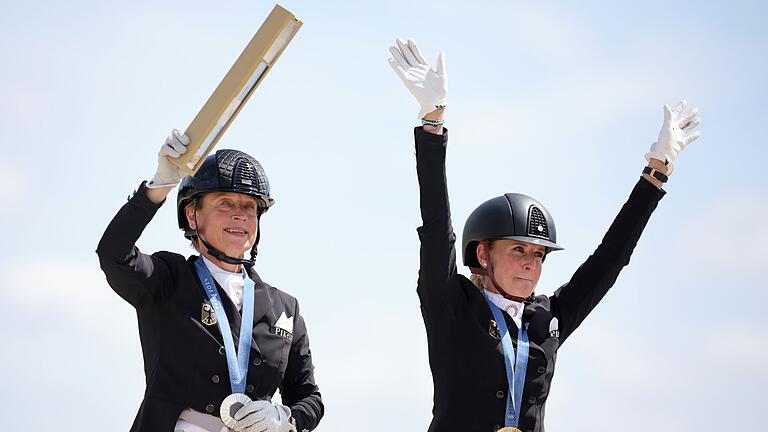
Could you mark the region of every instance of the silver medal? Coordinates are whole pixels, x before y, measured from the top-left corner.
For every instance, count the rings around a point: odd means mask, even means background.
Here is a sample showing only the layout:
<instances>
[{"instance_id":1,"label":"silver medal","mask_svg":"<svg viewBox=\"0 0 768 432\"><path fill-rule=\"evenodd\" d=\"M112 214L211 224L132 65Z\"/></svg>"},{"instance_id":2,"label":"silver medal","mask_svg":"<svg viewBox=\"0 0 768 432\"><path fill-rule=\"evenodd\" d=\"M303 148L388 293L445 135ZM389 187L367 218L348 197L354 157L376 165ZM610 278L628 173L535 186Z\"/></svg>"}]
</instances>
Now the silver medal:
<instances>
[{"instance_id":1,"label":"silver medal","mask_svg":"<svg viewBox=\"0 0 768 432\"><path fill-rule=\"evenodd\" d=\"M246 404L252 401L249 397L241 393L233 393L226 397L222 402L220 409L220 416L222 421L227 427L232 428L236 427L237 422L234 418L235 413Z\"/></svg>"}]
</instances>

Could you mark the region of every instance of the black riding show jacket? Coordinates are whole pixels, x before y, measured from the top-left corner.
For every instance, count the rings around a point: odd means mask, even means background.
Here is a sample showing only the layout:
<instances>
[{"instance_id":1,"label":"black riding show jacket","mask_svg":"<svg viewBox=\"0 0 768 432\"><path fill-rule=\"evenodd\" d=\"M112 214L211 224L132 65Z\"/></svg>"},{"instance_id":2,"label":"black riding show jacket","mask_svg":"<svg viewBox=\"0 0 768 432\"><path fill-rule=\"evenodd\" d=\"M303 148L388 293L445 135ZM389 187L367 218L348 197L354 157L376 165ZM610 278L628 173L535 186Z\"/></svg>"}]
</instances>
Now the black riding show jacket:
<instances>
[{"instance_id":1,"label":"black riding show jacket","mask_svg":"<svg viewBox=\"0 0 768 432\"><path fill-rule=\"evenodd\" d=\"M428 431L436 432L492 432L504 426L508 385L502 346L491 311L483 294L469 279L457 273L455 244L456 238L451 222L445 170L447 129L443 135L431 134L418 127L415 131L417 171L420 188L420 205L423 225L417 229L420 240L420 266L417 289L427 333L430 364L434 386L433 419ZM518 428L530 432L544 432L545 401L549 393L558 349L604 296L616 280L621 269L628 264L633 250L651 214L665 193L641 177L595 251L552 296L531 296L524 303L522 321L528 324L530 347ZM515 348L518 328L508 315L504 314ZM553 318L557 318L559 334L549 329Z\"/></svg>"},{"instance_id":2,"label":"black riding show jacket","mask_svg":"<svg viewBox=\"0 0 768 432\"><path fill-rule=\"evenodd\" d=\"M208 299L194 268L197 255L186 259L181 255L164 251L148 255L140 252L135 243L160 206L151 202L146 195L146 188L143 183L140 188L119 211L107 228L97 248L100 264L112 289L136 309L146 377L146 388L143 401L131 428L132 432L172 432L181 411L187 408L217 416L222 400L232 392L223 342L218 325L204 318L203 306ZM263 282L252 268L249 275L255 284L254 314L246 393L252 399L270 400L279 387L283 404L290 407L298 431L315 429L323 414L324 408L318 388L314 380L313 367L306 327L295 298ZM217 282L217 289L231 328L234 342L237 347L242 315ZM288 333L274 325L282 314L293 319L293 334Z\"/></svg>"}]
</instances>

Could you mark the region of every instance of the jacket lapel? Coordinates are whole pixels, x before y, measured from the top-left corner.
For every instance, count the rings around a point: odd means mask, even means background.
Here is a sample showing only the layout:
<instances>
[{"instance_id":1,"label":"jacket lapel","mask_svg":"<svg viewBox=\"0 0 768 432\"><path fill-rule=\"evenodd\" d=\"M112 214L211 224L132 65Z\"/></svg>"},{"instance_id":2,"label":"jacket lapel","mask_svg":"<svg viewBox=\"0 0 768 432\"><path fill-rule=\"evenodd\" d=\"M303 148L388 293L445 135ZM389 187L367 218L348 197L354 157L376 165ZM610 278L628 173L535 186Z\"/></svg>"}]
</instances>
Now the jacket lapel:
<instances>
[{"instance_id":1,"label":"jacket lapel","mask_svg":"<svg viewBox=\"0 0 768 432\"><path fill-rule=\"evenodd\" d=\"M217 289L218 294L226 314L235 346L237 348L239 341L239 335L242 319L242 315L230 298L214 278L214 283ZM269 297L265 285L258 276L255 271L251 270L251 279L255 281L254 310L254 319L252 327L254 327L258 321L265 313L268 307ZM194 263L199 257L194 255L188 261L198 287L198 291L203 301L208 299L207 295L197 274ZM223 345L223 339L218 325L213 325L209 327L212 335ZM253 331L251 331L251 348L261 354L256 342L252 337Z\"/></svg>"},{"instance_id":2,"label":"jacket lapel","mask_svg":"<svg viewBox=\"0 0 768 432\"><path fill-rule=\"evenodd\" d=\"M253 281L255 285L255 289L254 302L255 300L253 322L254 327L264 316L272 303L271 297L269 293L269 286L263 282L255 270L251 267L250 272L250 277Z\"/></svg>"}]
</instances>

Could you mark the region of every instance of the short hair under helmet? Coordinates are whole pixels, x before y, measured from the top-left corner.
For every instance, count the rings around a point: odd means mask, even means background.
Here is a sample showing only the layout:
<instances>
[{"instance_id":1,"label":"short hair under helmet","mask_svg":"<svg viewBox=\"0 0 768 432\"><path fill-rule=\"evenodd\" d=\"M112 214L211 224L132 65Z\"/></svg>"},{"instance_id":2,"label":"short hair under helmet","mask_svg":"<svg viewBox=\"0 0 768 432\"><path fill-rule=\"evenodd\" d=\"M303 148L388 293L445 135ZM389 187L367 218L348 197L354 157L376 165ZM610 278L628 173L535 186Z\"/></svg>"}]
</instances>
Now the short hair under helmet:
<instances>
[{"instance_id":1,"label":"short hair under helmet","mask_svg":"<svg viewBox=\"0 0 768 432\"><path fill-rule=\"evenodd\" d=\"M477 258L476 249L478 243L485 240L508 239L544 246L547 252L564 249L556 243L556 231L554 222L549 212L540 202L526 195L514 193L507 193L484 202L471 213L464 226L462 242L462 253L464 266L479 268L480 265Z\"/></svg>"},{"instance_id":2,"label":"short hair under helmet","mask_svg":"<svg viewBox=\"0 0 768 432\"><path fill-rule=\"evenodd\" d=\"M208 156L194 176L187 176L182 179L177 198L177 214L179 228L185 231L185 237L190 238L196 235L195 230L190 229L184 210L187 205L198 197L211 192L230 192L246 194L255 198L259 204L258 215L264 212L274 204L274 200L270 195L270 187L265 171L258 161L242 151L225 149L221 149Z\"/></svg>"}]
</instances>

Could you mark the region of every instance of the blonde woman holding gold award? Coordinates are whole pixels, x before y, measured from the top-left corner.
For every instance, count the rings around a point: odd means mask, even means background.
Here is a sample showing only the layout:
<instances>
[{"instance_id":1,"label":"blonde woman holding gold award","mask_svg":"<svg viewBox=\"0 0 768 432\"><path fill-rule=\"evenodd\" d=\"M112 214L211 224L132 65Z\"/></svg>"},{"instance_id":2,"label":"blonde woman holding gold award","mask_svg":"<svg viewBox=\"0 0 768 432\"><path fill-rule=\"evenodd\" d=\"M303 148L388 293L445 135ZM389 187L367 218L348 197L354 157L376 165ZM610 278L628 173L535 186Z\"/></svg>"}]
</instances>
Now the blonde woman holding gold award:
<instances>
[{"instance_id":1,"label":"blonde woman holding gold award","mask_svg":"<svg viewBox=\"0 0 768 432\"><path fill-rule=\"evenodd\" d=\"M427 62L414 41L397 40L390 50L389 64L420 105L419 119L423 125L415 128L417 174L420 188L420 205L423 224L418 229L421 246L417 291L426 328L434 387L433 419L429 428L431 432L519 432L543 432L545 408L558 351L613 285L623 267L627 264L645 226L664 193L661 186L667 181L678 153L700 135L692 130L699 124L696 107L687 112L683 101L674 110L665 105L661 133L645 157L648 166L638 168L639 177L628 198L595 251L575 272L569 280L549 296L535 293L546 258L551 252L564 249L557 242L553 217L539 201L520 193L507 193L485 201L472 212L465 223L459 253L472 274L471 279L457 273L455 237L452 226L445 169L448 135L444 126L447 97L447 71L444 53L439 55L434 68ZM509 175L515 175L514 166L533 162L519 160L509 154ZM483 182L483 167L474 167L477 181ZM512 143L516 145L536 145L532 143Z\"/></svg>"}]
</instances>

